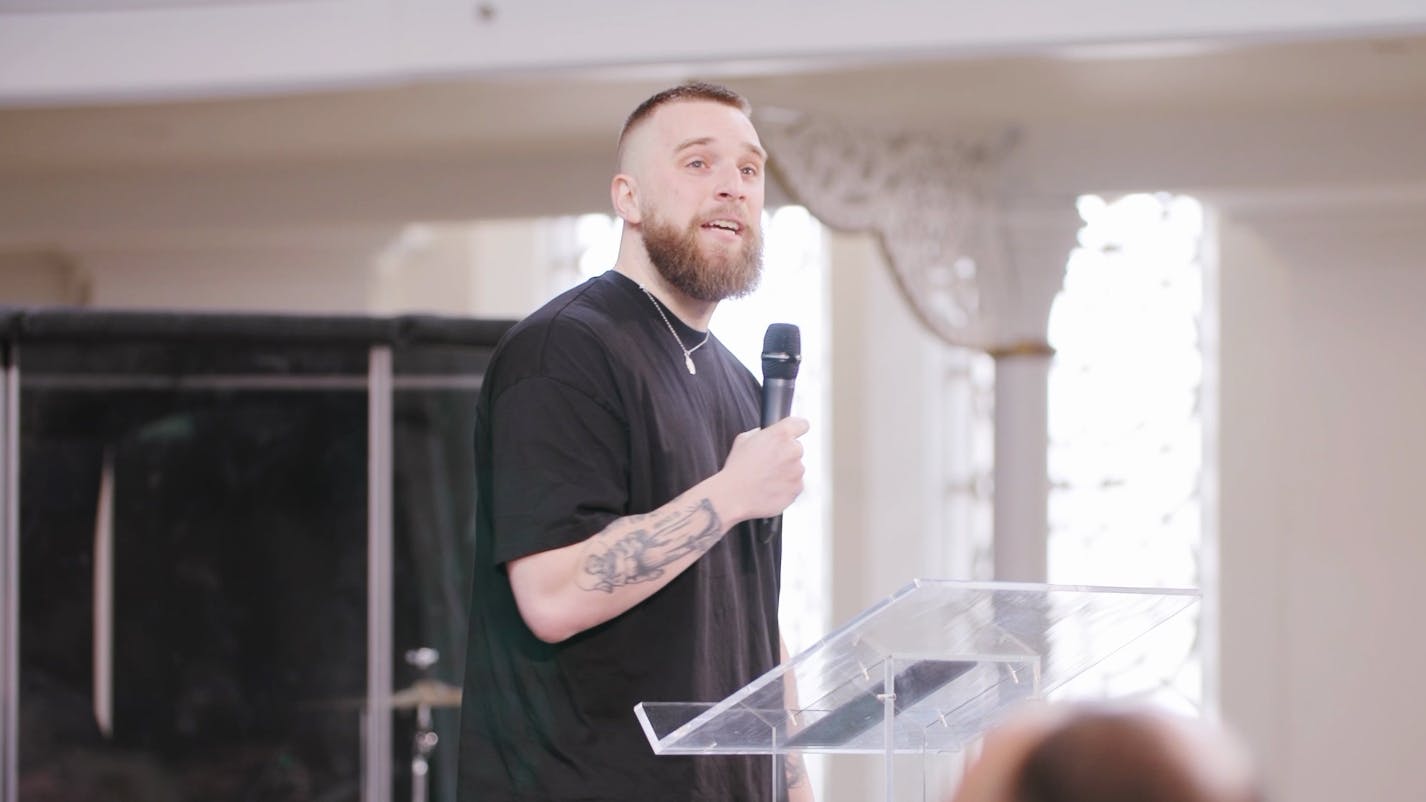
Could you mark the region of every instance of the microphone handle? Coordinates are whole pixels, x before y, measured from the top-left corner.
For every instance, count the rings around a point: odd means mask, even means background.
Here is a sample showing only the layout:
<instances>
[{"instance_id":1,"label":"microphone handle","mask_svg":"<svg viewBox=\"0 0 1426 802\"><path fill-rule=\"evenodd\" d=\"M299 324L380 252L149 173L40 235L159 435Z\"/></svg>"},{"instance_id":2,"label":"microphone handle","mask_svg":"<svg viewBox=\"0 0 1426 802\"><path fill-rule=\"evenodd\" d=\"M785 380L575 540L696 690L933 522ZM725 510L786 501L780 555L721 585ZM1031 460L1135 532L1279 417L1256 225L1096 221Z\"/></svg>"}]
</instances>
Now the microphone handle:
<instances>
[{"instance_id":1,"label":"microphone handle","mask_svg":"<svg viewBox=\"0 0 1426 802\"><path fill-rule=\"evenodd\" d=\"M795 380L780 378L769 378L764 380L762 391L761 418L761 428L766 428L789 416L791 409Z\"/></svg>"},{"instance_id":2,"label":"microphone handle","mask_svg":"<svg viewBox=\"0 0 1426 802\"><path fill-rule=\"evenodd\" d=\"M761 412L761 428L766 428L790 415L795 381L791 379L777 378L766 378L763 382ZM765 534L765 539L769 540L781 534L782 524L782 515L763 519L759 523Z\"/></svg>"}]
</instances>

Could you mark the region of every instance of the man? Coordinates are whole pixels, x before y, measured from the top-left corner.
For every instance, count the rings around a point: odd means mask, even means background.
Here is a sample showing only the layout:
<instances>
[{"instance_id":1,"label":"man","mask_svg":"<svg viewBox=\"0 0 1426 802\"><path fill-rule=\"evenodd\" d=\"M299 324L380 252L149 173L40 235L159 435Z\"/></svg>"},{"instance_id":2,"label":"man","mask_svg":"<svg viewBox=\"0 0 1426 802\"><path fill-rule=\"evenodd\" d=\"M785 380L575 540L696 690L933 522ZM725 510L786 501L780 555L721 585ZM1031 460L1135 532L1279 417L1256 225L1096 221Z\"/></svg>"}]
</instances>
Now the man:
<instances>
[{"instance_id":1,"label":"man","mask_svg":"<svg viewBox=\"0 0 1426 802\"><path fill-rule=\"evenodd\" d=\"M460 797L463 802L522 800L763 800L769 797L771 762L767 757L654 757L632 709L640 701L718 701L774 666L780 658L777 618L781 544L754 523L780 513L802 490L801 436L809 424L793 417L760 431L758 382L707 329L718 301L751 291L760 274L765 155L741 97L722 87L691 83L655 95L631 113L620 138L611 200L625 225L616 267L555 299L510 330L495 351L478 404L475 439L478 481L477 543L460 751ZM789 772L789 782L805 794L801 773Z\"/></svg>"},{"instance_id":2,"label":"man","mask_svg":"<svg viewBox=\"0 0 1426 802\"><path fill-rule=\"evenodd\" d=\"M1148 707L1093 706L1039 707L1021 711L987 734L980 757L970 765L951 802L1259 802L1262 798L1253 767L1245 749L1226 732Z\"/></svg>"}]
</instances>

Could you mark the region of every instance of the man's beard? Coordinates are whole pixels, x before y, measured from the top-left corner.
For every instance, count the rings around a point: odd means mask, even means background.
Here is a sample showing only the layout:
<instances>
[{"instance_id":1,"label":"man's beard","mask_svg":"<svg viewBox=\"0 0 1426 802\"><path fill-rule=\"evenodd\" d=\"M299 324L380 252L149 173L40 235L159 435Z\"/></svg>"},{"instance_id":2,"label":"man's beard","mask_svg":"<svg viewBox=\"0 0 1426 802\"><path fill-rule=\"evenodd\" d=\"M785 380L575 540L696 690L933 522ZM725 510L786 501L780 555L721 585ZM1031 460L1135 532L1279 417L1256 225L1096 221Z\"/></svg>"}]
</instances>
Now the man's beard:
<instances>
[{"instance_id":1,"label":"man's beard","mask_svg":"<svg viewBox=\"0 0 1426 802\"><path fill-rule=\"evenodd\" d=\"M745 296L757 287L762 269L762 242L757 228L748 225L742 232L744 239L740 249L730 254L720 251L710 257L703 254L699 241L701 226L696 220L683 230L655 215L645 213L641 229L643 243L651 261L665 281L684 294L699 301L714 302Z\"/></svg>"}]
</instances>

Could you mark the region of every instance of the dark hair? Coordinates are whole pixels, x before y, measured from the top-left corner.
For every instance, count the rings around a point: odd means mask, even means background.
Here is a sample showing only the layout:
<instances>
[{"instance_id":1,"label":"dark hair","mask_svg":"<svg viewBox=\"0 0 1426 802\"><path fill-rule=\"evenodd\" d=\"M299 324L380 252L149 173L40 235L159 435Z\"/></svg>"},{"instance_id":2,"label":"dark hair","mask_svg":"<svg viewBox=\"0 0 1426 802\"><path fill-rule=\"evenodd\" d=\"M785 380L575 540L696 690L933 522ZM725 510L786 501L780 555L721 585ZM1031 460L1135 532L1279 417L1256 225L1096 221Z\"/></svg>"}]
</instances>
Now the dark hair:
<instances>
[{"instance_id":1,"label":"dark hair","mask_svg":"<svg viewBox=\"0 0 1426 802\"><path fill-rule=\"evenodd\" d=\"M1168 743L1168 735L1145 716L1119 711L1083 711L1048 735L1027 756L1011 798L1017 802L1227 802L1219 793L1205 789L1202 781ZM1235 794L1232 802L1261 798L1255 788L1245 795Z\"/></svg>"},{"instance_id":2,"label":"dark hair","mask_svg":"<svg viewBox=\"0 0 1426 802\"><path fill-rule=\"evenodd\" d=\"M621 131L618 142L618 153L622 161L625 142L630 132L662 106L676 102L695 101L705 101L719 103L737 109L746 115L751 115L751 106L745 98L732 90L720 85L704 82L688 82L678 86L663 90L645 100L628 116Z\"/></svg>"}]
</instances>

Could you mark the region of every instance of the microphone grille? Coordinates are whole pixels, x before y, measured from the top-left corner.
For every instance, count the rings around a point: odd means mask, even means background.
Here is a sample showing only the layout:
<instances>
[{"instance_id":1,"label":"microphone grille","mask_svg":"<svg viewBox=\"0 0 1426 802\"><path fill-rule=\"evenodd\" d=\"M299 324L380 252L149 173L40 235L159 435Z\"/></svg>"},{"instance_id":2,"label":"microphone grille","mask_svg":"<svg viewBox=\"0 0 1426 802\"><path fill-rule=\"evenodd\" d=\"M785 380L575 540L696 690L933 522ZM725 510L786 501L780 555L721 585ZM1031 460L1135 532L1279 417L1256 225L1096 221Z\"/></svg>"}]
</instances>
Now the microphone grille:
<instances>
[{"instance_id":1,"label":"microphone grille","mask_svg":"<svg viewBox=\"0 0 1426 802\"><path fill-rule=\"evenodd\" d=\"M796 325L785 323L774 323L768 326L765 334L762 357L762 363L764 378L795 379L800 365L801 355L800 330Z\"/></svg>"}]
</instances>

